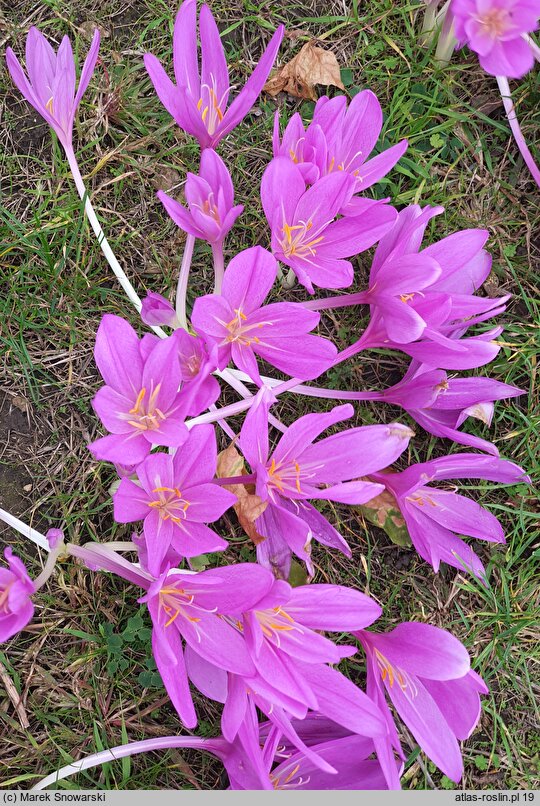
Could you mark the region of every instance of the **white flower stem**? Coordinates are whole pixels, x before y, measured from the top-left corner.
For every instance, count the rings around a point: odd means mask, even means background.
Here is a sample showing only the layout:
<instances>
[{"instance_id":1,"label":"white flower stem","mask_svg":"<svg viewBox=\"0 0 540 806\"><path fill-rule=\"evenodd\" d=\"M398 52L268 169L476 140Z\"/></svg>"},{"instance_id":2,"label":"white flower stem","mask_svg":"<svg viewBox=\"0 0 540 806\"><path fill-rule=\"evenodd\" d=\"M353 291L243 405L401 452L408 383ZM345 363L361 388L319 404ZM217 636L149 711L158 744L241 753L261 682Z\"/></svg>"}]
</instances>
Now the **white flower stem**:
<instances>
[{"instance_id":1,"label":"white flower stem","mask_svg":"<svg viewBox=\"0 0 540 806\"><path fill-rule=\"evenodd\" d=\"M191 747L211 752L218 743L215 739L206 740L188 736L170 736L138 741L119 746L93 754L65 766L38 782L32 789L41 790L63 779L87 769L137 754L145 752L161 750L172 748L187 748Z\"/></svg>"},{"instance_id":2,"label":"white flower stem","mask_svg":"<svg viewBox=\"0 0 540 806\"><path fill-rule=\"evenodd\" d=\"M511 98L511 92L507 76L497 76L497 81L501 95L508 120L517 145L529 170L537 185L540 187L540 171L526 143L518 120L516 114L514 105Z\"/></svg>"},{"instance_id":3,"label":"white flower stem","mask_svg":"<svg viewBox=\"0 0 540 806\"><path fill-rule=\"evenodd\" d=\"M296 282L296 275L294 269L290 268L287 274L283 280L282 285L284 289L289 289L293 288Z\"/></svg>"},{"instance_id":4,"label":"white flower stem","mask_svg":"<svg viewBox=\"0 0 540 806\"><path fill-rule=\"evenodd\" d=\"M214 263L215 280L214 291L215 294L221 294L222 283L224 274L224 265L223 242L212 244L212 251Z\"/></svg>"},{"instance_id":5,"label":"white flower stem","mask_svg":"<svg viewBox=\"0 0 540 806\"><path fill-rule=\"evenodd\" d=\"M529 45L536 61L540 62L540 47L536 43L532 37L525 33L522 35L524 39Z\"/></svg>"},{"instance_id":6,"label":"white flower stem","mask_svg":"<svg viewBox=\"0 0 540 806\"><path fill-rule=\"evenodd\" d=\"M8 512L0 508L0 519L33 542L41 548L48 552L51 551L48 541L45 536L35 530Z\"/></svg>"},{"instance_id":7,"label":"white flower stem","mask_svg":"<svg viewBox=\"0 0 540 806\"><path fill-rule=\"evenodd\" d=\"M176 298L176 312L181 326L184 330L188 330L187 316L186 312L187 300L187 291L189 275L193 253L195 240L195 236L188 234L186 238L177 287Z\"/></svg>"},{"instance_id":8,"label":"white flower stem","mask_svg":"<svg viewBox=\"0 0 540 806\"><path fill-rule=\"evenodd\" d=\"M80 197L83 202L88 220L95 234L101 249L105 257L123 289L137 311L141 312L142 302L116 258L105 236L92 205L73 150L67 149L66 154L76 187ZM151 327L161 338L166 336L163 330L158 327Z\"/></svg>"}]
</instances>

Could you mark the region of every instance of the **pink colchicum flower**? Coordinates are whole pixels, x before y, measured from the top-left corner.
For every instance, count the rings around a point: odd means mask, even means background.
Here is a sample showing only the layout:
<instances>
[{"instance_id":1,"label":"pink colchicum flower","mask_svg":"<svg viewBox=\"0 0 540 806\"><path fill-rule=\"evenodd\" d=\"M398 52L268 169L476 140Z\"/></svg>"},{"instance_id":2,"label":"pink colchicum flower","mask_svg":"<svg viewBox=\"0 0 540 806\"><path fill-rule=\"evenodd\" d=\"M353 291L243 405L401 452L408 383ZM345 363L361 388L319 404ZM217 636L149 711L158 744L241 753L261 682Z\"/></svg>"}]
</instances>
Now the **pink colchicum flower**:
<instances>
[{"instance_id":1,"label":"pink colchicum flower","mask_svg":"<svg viewBox=\"0 0 540 806\"><path fill-rule=\"evenodd\" d=\"M219 382L212 374L218 366L217 349L208 350L202 338L189 334L183 330L179 330L177 337L181 376L183 385L182 392L185 397L184 404L187 416L196 416L216 402L220 395L221 389Z\"/></svg>"},{"instance_id":2,"label":"pink colchicum flower","mask_svg":"<svg viewBox=\"0 0 540 806\"><path fill-rule=\"evenodd\" d=\"M11 548L7 547L3 553L8 564L8 568L0 567L0 642L5 642L25 627L33 617L34 609L31 597L35 590L35 586L28 574L24 565L20 559L14 555Z\"/></svg>"},{"instance_id":3,"label":"pink colchicum flower","mask_svg":"<svg viewBox=\"0 0 540 806\"><path fill-rule=\"evenodd\" d=\"M172 220L185 232L213 244L222 243L236 220L243 210L243 205L234 205L234 189L230 173L221 159L212 149L206 149L202 152L199 176L188 172L184 190L188 209L161 190L156 193Z\"/></svg>"},{"instance_id":4,"label":"pink colchicum flower","mask_svg":"<svg viewBox=\"0 0 540 806\"><path fill-rule=\"evenodd\" d=\"M179 391L181 379L176 333L166 339L158 340L151 334L140 340L128 322L117 316L105 314L98 329L94 354L97 365L106 383L97 393L92 402L93 407L110 434L91 443L88 447L97 459L116 462L125 465L135 465L147 456L153 445L177 447L187 439L188 432L184 424L185 409L182 395Z\"/></svg>"},{"instance_id":5,"label":"pink colchicum flower","mask_svg":"<svg viewBox=\"0 0 540 806\"><path fill-rule=\"evenodd\" d=\"M325 429L353 415L355 409L349 404L335 407L328 413L309 414L301 417L288 428L271 454L268 439L268 409L272 399L266 389L262 389L247 415L241 431L240 446L256 477L256 492L268 506L255 522L256 531L265 539L257 547L259 561L287 577L292 552L309 564L309 543L313 537L323 543L339 549L350 557L350 549L343 539L318 511L306 503L308 499L335 501L350 504L363 504L382 491L379 484L373 485L364 481L346 481L371 474L374 470L387 467L405 450L413 433L410 429L397 423L354 428L313 442Z\"/></svg>"},{"instance_id":6,"label":"pink colchicum flower","mask_svg":"<svg viewBox=\"0 0 540 806\"><path fill-rule=\"evenodd\" d=\"M376 398L400 406L420 425L429 433L478 449L497 456L499 451L493 444L472 434L458 430L468 417L479 419L487 425L491 424L494 408L494 401L508 399L525 393L516 387L483 377L458 378L448 377L444 371L426 368L413 362L409 370L400 383L384 391Z\"/></svg>"},{"instance_id":7,"label":"pink colchicum flower","mask_svg":"<svg viewBox=\"0 0 540 806\"><path fill-rule=\"evenodd\" d=\"M156 577L162 572L162 562L170 546L179 557L192 557L205 553L225 549L228 544L205 524L219 519L236 501L235 495L212 482L216 471L217 451L214 427L210 424L193 427L182 447L178 448L173 456L162 453L152 454L136 467L138 483L123 477L113 498L115 521L122 523L128 523L144 519L144 535L147 551L149 571Z\"/></svg>"},{"instance_id":8,"label":"pink colchicum flower","mask_svg":"<svg viewBox=\"0 0 540 806\"><path fill-rule=\"evenodd\" d=\"M179 321L173 305L165 298L161 295L151 291L149 291L146 297L142 299L141 319L146 324L150 326L158 325L163 325L175 328L179 328Z\"/></svg>"},{"instance_id":9,"label":"pink colchicum flower","mask_svg":"<svg viewBox=\"0 0 540 806\"><path fill-rule=\"evenodd\" d=\"M246 372L255 383L262 384L256 360L257 355L287 374L307 380L319 376L331 365L337 354L335 346L328 340L310 333L318 324L320 315L306 309L298 303L281 303L263 304L277 276L277 263L270 253L261 247L254 247L238 253L230 262L225 272L221 294L199 297L195 302L191 319L193 327L204 338L210 347L217 347L220 368L226 366L231 358L238 368Z\"/></svg>"},{"instance_id":10,"label":"pink colchicum flower","mask_svg":"<svg viewBox=\"0 0 540 806\"><path fill-rule=\"evenodd\" d=\"M76 111L93 73L98 55L100 38L99 31L95 31L87 56L82 69L77 90L74 58L69 38L64 36L56 54L42 33L33 26L29 30L26 42L26 64L27 76L12 49L8 48L6 52L7 65L13 81L25 98L54 130L66 151L72 150L72 136L73 124Z\"/></svg>"},{"instance_id":11,"label":"pink colchicum flower","mask_svg":"<svg viewBox=\"0 0 540 806\"><path fill-rule=\"evenodd\" d=\"M197 721L188 683L181 637L186 644L207 662L226 672L249 676L255 670L243 636L222 617L248 609L272 587L273 578L270 572L253 563L243 563L198 573L180 572L165 574L153 583L140 601L147 603L153 624L152 647L157 666L172 702L187 728L194 728Z\"/></svg>"},{"instance_id":12,"label":"pink colchicum flower","mask_svg":"<svg viewBox=\"0 0 540 806\"><path fill-rule=\"evenodd\" d=\"M413 622L404 622L386 634L362 630L355 633L367 653L367 693L384 713L389 732L386 738L373 737L380 765L397 789L399 782L392 747L404 758L393 717L387 704L385 694L389 696L395 709L425 753L451 780L458 782L462 777L463 764L458 741L469 737L477 724L481 710L479 693L487 694L488 690L481 678L470 667L470 659L464 646L448 632L431 625Z\"/></svg>"},{"instance_id":13,"label":"pink colchicum flower","mask_svg":"<svg viewBox=\"0 0 540 806\"><path fill-rule=\"evenodd\" d=\"M531 481L524 471L514 463L491 456L463 453L444 457L413 465L398 473L370 473L370 479L384 485L394 497L404 519L412 542L420 556L438 570L441 562L472 573L481 580L485 582L485 570L475 551L457 535L465 535L491 542L502 543L506 540L499 520L476 502L457 493L430 486L433 481L464 478L483 479L501 483L514 484Z\"/></svg>"},{"instance_id":14,"label":"pink colchicum flower","mask_svg":"<svg viewBox=\"0 0 540 806\"><path fill-rule=\"evenodd\" d=\"M324 288L340 288L352 285L354 273L352 264L346 258L364 251L374 244L391 226L396 216L395 210L385 203L371 200L362 215L334 219L350 201L356 185L355 177L343 171L333 172L320 178L307 191L301 171L290 159L279 157L271 162L265 171L261 185L261 198L264 211L272 232L272 252L278 260L293 269L300 282L313 294L315 285Z\"/></svg>"},{"instance_id":15,"label":"pink colchicum flower","mask_svg":"<svg viewBox=\"0 0 540 806\"><path fill-rule=\"evenodd\" d=\"M520 78L532 69L534 62L534 57L530 46L522 36L538 29L540 10L537 0L452 0L449 13L453 16L455 35L460 46L466 45L478 55L481 66L488 73L495 76L506 76L512 78Z\"/></svg>"},{"instance_id":16,"label":"pink colchicum flower","mask_svg":"<svg viewBox=\"0 0 540 806\"><path fill-rule=\"evenodd\" d=\"M311 124L305 130L300 116L297 112L287 124L281 142L279 135L279 114L276 113L273 144L274 157L287 157L298 166L306 182L312 184L321 177L337 171L349 174L355 178L354 193L365 190L383 178L396 164L407 148L407 141L402 141L369 160L382 128L383 117L381 107L373 92L364 90L353 97L349 105L344 94L331 99L324 95L316 102ZM359 201L355 198L353 206Z\"/></svg>"},{"instance_id":17,"label":"pink colchicum flower","mask_svg":"<svg viewBox=\"0 0 540 806\"><path fill-rule=\"evenodd\" d=\"M230 83L225 55L219 32L208 5L202 5L199 20L199 30L201 45L201 67L199 71L196 22L197 11L196 0L184 0L176 17L173 39L173 60L176 85L172 82L156 57L147 53L144 58L145 65L160 100L179 126L198 139L201 148L215 148L221 139L236 127L250 110L265 83L276 56L284 34L284 27L280 26L276 31L253 73L232 103L228 106Z\"/></svg>"}]
</instances>

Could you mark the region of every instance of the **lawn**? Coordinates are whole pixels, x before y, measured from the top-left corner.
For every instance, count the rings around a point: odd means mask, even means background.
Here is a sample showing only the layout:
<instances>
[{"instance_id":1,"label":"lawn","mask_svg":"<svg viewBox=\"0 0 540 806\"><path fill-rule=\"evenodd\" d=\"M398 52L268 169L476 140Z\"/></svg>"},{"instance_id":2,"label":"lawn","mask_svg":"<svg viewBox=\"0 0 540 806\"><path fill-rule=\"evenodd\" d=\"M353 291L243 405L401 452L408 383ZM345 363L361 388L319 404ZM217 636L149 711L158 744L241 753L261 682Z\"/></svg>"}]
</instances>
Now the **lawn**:
<instances>
[{"instance_id":1,"label":"lawn","mask_svg":"<svg viewBox=\"0 0 540 806\"><path fill-rule=\"evenodd\" d=\"M484 74L470 53L457 53L448 69L438 70L431 52L418 46L415 17L421 4L388 0L260 5L249 0L210 3L219 24L236 85L242 85L276 26L283 22L288 30L277 63L286 63L311 36L336 54L348 92L368 87L377 94L385 113L383 146L408 138L409 151L376 190L400 207L413 203L445 205L445 213L429 225L428 241L467 226L489 229L493 268L485 289L489 296L514 295L499 322L505 326L500 354L486 370L491 377L520 387L528 394L497 405L490 434L481 423L464 426L496 443L503 457L516 461L538 480L538 390L536 384L539 317L540 197L510 135L495 80ZM62 152L47 127L13 87L2 58L0 77L2 124L0 135L0 505L42 531L53 525L64 528L71 542L127 540L131 529L113 523L110 491L115 469L93 460L85 445L103 432L89 402L100 384L92 353L96 329L105 311L123 315L143 329L115 281L87 225ZM450 629L464 642L490 689L477 730L464 745L465 788L534 788L539 782L540 740L538 710L538 502L533 488L470 483L459 486L501 519L507 533L507 545L475 544L488 570L489 588L447 566L436 576L412 549L396 547L355 508L329 504L326 512L353 547L353 560L315 548L316 580L354 585L384 604L383 628L413 618ZM135 590L107 575L94 574L67 560L37 599L36 617L26 630L0 650L1 785L25 788L70 760L127 741L182 731L149 654L149 622L136 603ZM102 32L101 60L79 110L75 139L78 159L97 212L113 250L139 293L148 288L170 297L174 291L184 239L154 195L159 188L177 195L187 172L198 166L197 144L177 128L154 95L141 59L150 50L169 64L175 7L160 0L62 0L18 0L0 22L0 44L22 55L24 38L31 23L57 42L67 32L83 57L96 24ZM246 208L227 243L227 253L270 240L259 197L259 182L270 155L274 111L279 107L283 120L298 111L309 121L314 104L283 95L274 100L263 94L248 117L219 147L234 176L237 200ZM59 784L67 788L222 788L222 766L194 752L167 751L96 768ZM407 366L406 356L376 352L362 355L328 373L327 386L369 388L396 382ZM533 153L540 156L540 71L513 85L518 115ZM404 788L455 787L420 754L412 737L406 734ZM325 315L321 330L343 348L356 339L358 310ZM197 241L188 301L211 290L212 266L209 247ZM367 403L356 406L356 423L408 421L402 411ZM419 462L453 448L418 429L408 459ZM231 512L222 520L222 533L232 537L235 555L247 560L253 552ZM13 544L36 575L43 562L32 546L1 527L2 542ZM201 697L199 735L215 735L219 725L218 710ZM278 414L287 423L312 407L312 400L287 395ZM358 261L357 288L366 287L368 255ZM354 681L362 681L362 662L354 658L345 665ZM11 685L22 697L16 710L9 695ZM286 298L305 299L297 287ZM225 391L222 402L235 401L234 392Z\"/></svg>"}]
</instances>

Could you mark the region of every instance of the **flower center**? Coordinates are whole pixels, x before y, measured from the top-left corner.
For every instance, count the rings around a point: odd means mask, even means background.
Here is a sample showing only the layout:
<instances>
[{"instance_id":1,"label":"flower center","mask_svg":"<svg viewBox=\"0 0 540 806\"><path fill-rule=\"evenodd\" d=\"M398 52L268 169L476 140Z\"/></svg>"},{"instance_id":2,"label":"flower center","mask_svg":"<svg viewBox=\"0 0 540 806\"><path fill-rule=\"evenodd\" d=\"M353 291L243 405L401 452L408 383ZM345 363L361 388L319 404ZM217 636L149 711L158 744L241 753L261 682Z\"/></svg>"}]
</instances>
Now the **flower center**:
<instances>
[{"instance_id":1,"label":"flower center","mask_svg":"<svg viewBox=\"0 0 540 806\"><path fill-rule=\"evenodd\" d=\"M6 586L0 593L0 612L5 613L9 613L10 611L8 602L9 598L9 592L12 586L13 582L9 582Z\"/></svg>"},{"instance_id":2,"label":"flower center","mask_svg":"<svg viewBox=\"0 0 540 806\"><path fill-rule=\"evenodd\" d=\"M225 344L235 342L242 346L248 346L253 342L260 343L260 338L252 332L258 330L265 325L272 325L270 321L265 322L249 323L248 318L240 309L234 309L235 317L227 323L222 323L229 332L224 341Z\"/></svg>"},{"instance_id":3,"label":"flower center","mask_svg":"<svg viewBox=\"0 0 540 806\"><path fill-rule=\"evenodd\" d=\"M478 19L479 23L485 26L490 37L497 38L507 32L511 25L511 16L508 9L500 8L493 8L488 11Z\"/></svg>"},{"instance_id":4,"label":"flower center","mask_svg":"<svg viewBox=\"0 0 540 806\"><path fill-rule=\"evenodd\" d=\"M307 222L301 221L295 225L289 225L284 221L282 228L283 236L280 243L283 253L286 257L296 257L301 258L312 257L316 255L316 246L323 241L323 236L315 237L321 229L314 233L310 233L313 227L313 222L309 219Z\"/></svg>"},{"instance_id":5,"label":"flower center","mask_svg":"<svg viewBox=\"0 0 540 806\"><path fill-rule=\"evenodd\" d=\"M299 629L298 625L296 625L293 618L284 610L280 607L270 609L261 611L256 611L255 615L263 633L267 638L272 640L279 648L280 644L280 633L287 632Z\"/></svg>"},{"instance_id":6,"label":"flower center","mask_svg":"<svg viewBox=\"0 0 540 806\"><path fill-rule=\"evenodd\" d=\"M280 790L293 789L307 784L310 780L309 776L303 778L299 775L296 781L293 780L297 775L301 766L299 762L295 767L288 772L285 769L280 777L270 774L270 779L273 786L274 790Z\"/></svg>"},{"instance_id":7,"label":"flower center","mask_svg":"<svg viewBox=\"0 0 540 806\"><path fill-rule=\"evenodd\" d=\"M411 678L404 672L391 664L385 656L377 649L375 649L375 656L381 675L383 682L387 682L392 689L396 681L403 692L407 687L411 696L415 697L418 692Z\"/></svg>"},{"instance_id":8,"label":"flower center","mask_svg":"<svg viewBox=\"0 0 540 806\"><path fill-rule=\"evenodd\" d=\"M156 406L161 384L158 384L149 397L148 401L145 400L147 390L143 387L139 393L133 408L129 410L129 414L124 416L131 418L127 422L134 427L142 431L159 429L161 421L166 420L166 415Z\"/></svg>"},{"instance_id":9,"label":"flower center","mask_svg":"<svg viewBox=\"0 0 540 806\"><path fill-rule=\"evenodd\" d=\"M197 108L201 115L202 120L209 134L212 136L223 119L224 115L222 110L228 90L227 89L220 100L217 95L217 89L215 79L211 76L212 85L204 84L201 87L201 94L197 104Z\"/></svg>"},{"instance_id":10,"label":"flower center","mask_svg":"<svg viewBox=\"0 0 540 806\"><path fill-rule=\"evenodd\" d=\"M180 583L178 582L162 588L159 593L159 604L166 616L167 620L163 627L168 627L177 619L179 615L196 625L201 619L191 613L194 611L215 612L206 610L194 604L194 595L183 588L179 587Z\"/></svg>"},{"instance_id":11,"label":"flower center","mask_svg":"<svg viewBox=\"0 0 540 806\"><path fill-rule=\"evenodd\" d=\"M162 487L156 487L152 492L158 495L157 499L148 502L148 506L158 510L160 517L164 520L171 520L176 523L179 523L187 518L187 511L191 503L183 498L181 492L178 488Z\"/></svg>"}]
</instances>

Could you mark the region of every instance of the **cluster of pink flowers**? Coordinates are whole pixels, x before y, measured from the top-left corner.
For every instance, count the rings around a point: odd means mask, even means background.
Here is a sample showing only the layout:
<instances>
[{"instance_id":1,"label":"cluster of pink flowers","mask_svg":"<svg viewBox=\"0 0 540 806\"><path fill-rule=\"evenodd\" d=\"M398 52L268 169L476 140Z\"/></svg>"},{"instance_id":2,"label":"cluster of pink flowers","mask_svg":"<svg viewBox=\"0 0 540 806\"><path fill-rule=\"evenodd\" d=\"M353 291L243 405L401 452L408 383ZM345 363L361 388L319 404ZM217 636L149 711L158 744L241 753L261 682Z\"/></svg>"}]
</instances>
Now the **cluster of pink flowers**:
<instances>
[{"instance_id":1,"label":"cluster of pink flowers","mask_svg":"<svg viewBox=\"0 0 540 806\"><path fill-rule=\"evenodd\" d=\"M462 776L460 744L478 723L485 683L472 669L466 648L445 630L418 622L401 623L389 632L370 629L382 612L378 603L358 590L330 584L289 585L292 557L297 557L313 578L312 543L351 557L351 547L317 507L316 502L363 505L386 490L405 520L413 547L437 571L442 561L489 583L482 562L463 536L501 543L505 537L497 519L473 500L436 483L448 479L483 479L510 484L528 480L523 470L500 456L494 444L459 430L469 416L490 422L495 401L521 394L521 390L481 376L456 377L455 372L484 366L497 355L499 328L475 328L504 310L508 297L489 299L477 293L490 271L485 230L460 231L422 248L426 224L443 209L412 205L398 212L388 200L361 195L391 170L407 148L405 140L373 156L382 126L382 110L374 94L365 89L348 104L343 96L319 99L308 127L294 114L282 134L276 118L272 159L262 176L261 201L269 225L268 250L258 245L239 252L224 266L224 241L244 209L235 203L232 178L215 148L249 112L270 71L284 31L279 28L242 91L229 103L230 81L218 29L206 5L198 18L202 60L198 64L196 0L184 0L176 20L173 44L175 84L152 54L144 61L159 98L181 128L198 139L202 151L199 174L186 175L185 205L161 191L157 194L173 221L188 234L176 307L154 290L142 301L141 320L160 331L140 336L123 317L105 314L96 337L95 360L104 381L92 404L107 433L89 445L95 459L114 463L120 478L113 496L115 521L136 526L129 549L138 555L134 564L106 544L64 545L61 533L47 535L52 555L61 550L83 560L90 569L114 572L139 588L153 624L152 648L164 685L185 728L197 726L193 689L222 705L220 739L172 738L158 746L196 746L222 759L234 789L398 789L405 756L388 700L430 759L455 782ZM55 130L68 152L75 111L97 58L96 36L75 96L75 66L66 39L56 55L40 33L31 28L27 52L28 80L11 50L7 60L15 83ZM308 384L350 357L380 347L410 356L409 368L400 382L385 390L331 390ZM333 429L354 415L352 401L374 400L399 406L426 431L478 451L455 453L394 471L393 462L404 464L413 430L400 422ZM0 639L7 640L32 619L35 585L8 549L9 569L0 569ZM236 563L218 521L238 500L231 488L251 484L259 505L253 524L258 536L254 563ZM376 245L366 290L302 302L266 302L285 265L312 296L317 289L346 289L354 283L354 256ZM216 276L215 292L196 299L187 328L181 324L190 259L195 238L211 244ZM321 310L364 305L370 324L345 351L317 333ZM275 417L281 394L287 393L347 401L324 412L307 413L286 426ZM237 476L217 478L218 446L216 423L233 439L248 468ZM365 660L366 692L335 666L361 649ZM242 400L220 408L221 380L240 392ZM192 558L216 552L215 567L198 572ZM233 432L227 418L246 413L239 434ZM283 381L262 374L268 365L289 377Z\"/></svg>"}]
</instances>

